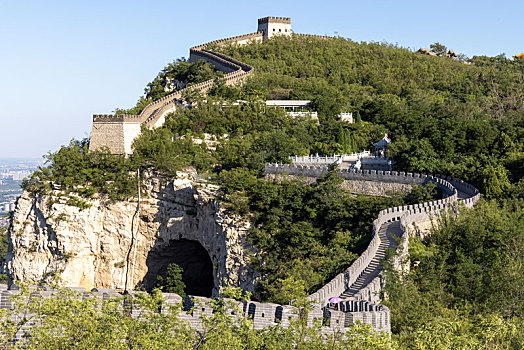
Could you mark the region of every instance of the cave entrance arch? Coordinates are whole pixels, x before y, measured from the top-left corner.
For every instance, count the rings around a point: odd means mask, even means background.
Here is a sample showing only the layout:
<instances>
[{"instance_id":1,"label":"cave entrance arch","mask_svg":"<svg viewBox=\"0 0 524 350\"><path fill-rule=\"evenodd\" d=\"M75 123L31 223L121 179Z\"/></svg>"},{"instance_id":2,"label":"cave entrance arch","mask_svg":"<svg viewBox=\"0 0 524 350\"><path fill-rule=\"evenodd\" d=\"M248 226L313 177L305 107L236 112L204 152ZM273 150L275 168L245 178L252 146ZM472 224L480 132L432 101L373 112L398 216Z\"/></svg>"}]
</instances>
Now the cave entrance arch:
<instances>
[{"instance_id":1,"label":"cave entrance arch","mask_svg":"<svg viewBox=\"0 0 524 350\"><path fill-rule=\"evenodd\" d=\"M150 290L154 287L159 275L165 275L169 264L175 263L182 267L184 272L182 277L186 286L185 290L186 294L207 297L211 297L214 286L213 269L213 265L208 253L200 243L193 240L181 239L179 240L170 240L168 245L164 245L153 248L148 254L146 261L148 271L144 278L142 283L146 290Z\"/></svg>"}]
</instances>

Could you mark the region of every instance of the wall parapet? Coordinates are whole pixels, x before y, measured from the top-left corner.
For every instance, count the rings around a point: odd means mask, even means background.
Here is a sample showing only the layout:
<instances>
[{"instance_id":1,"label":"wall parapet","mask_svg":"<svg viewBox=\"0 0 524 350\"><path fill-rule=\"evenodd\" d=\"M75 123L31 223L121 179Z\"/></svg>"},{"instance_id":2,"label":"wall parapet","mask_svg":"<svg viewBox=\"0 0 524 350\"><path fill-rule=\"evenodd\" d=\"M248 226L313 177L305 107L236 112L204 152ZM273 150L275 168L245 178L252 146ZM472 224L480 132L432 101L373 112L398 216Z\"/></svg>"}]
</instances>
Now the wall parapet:
<instances>
[{"instance_id":1,"label":"wall parapet","mask_svg":"<svg viewBox=\"0 0 524 350\"><path fill-rule=\"evenodd\" d=\"M260 32L252 32L254 33L250 33L231 37L220 39L215 40L196 46L189 48L195 50L200 50L206 47L208 47L214 45L223 46L221 45L232 43L244 41L252 39L252 40L261 39L262 39L264 33Z\"/></svg>"},{"instance_id":2,"label":"wall parapet","mask_svg":"<svg viewBox=\"0 0 524 350\"><path fill-rule=\"evenodd\" d=\"M96 114L94 115L93 116L93 122L103 123L112 122L140 122L140 116L138 115L122 114Z\"/></svg>"},{"instance_id":3,"label":"wall parapet","mask_svg":"<svg viewBox=\"0 0 524 350\"><path fill-rule=\"evenodd\" d=\"M382 182L392 182L406 184L422 184L433 181L442 190L444 198L428 202L390 208L381 210L373 223L372 238L366 250L344 271L340 273L317 291L309 296L309 300L321 305L325 305L330 297L343 294L364 272L378 252L380 241L379 231L384 224L399 221L401 232L401 237L405 236L406 228L408 223L421 220L440 215L444 211L454 207L458 200L459 191L469 196L460 200L467 206L473 206L479 198L479 192L475 187L460 180L449 177L408 172L350 169L345 170L339 170L339 175L346 180L358 180ZM336 156L324 158L324 162L319 164L293 164L265 163L265 174L286 174L310 177L317 177L327 173ZM366 285L359 289L353 298L375 303L380 301L380 293L382 289L382 277L379 275Z\"/></svg>"},{"instance_id":4,"label":"wall parapet","mask_svg":"<svg viewBox=\"0 0 524 350\"><path fill-rule=\"evenodd\" d=\"M335 38L331 36L321 35L310 34L298 33L293 32L293 36L308 38L323 39L332 39Z\"/></svg>"},{"instance_id":5,"label":"wall parapet","mask_svg":"<svg viewBox=\"0 0 524 350\"><path fill-rule=\"evenodd\" d=\"M277 23L290 24L291 22L291 18L289 17L276 17L268 16L266 17L257 19L259 24L266 23Z\"/></svg>"},{"instance_id":6,"label":"wall parapet","mask_svg":"<svg viewBox=\"0 0 524 350\"><path fill-rule=\"evenodd\" d=\"M374 326L376 330L385 331L390 331L389 325L390 313L389 309L382 305L377 305L364 301L350 301L340 303L340 312L334 313L327 309L315 304L308 314L307 326L312 327L320 320L326 325L322 327L322 333L331 333L337 331L342 331L357 320ZM289 327L290 321L299 317L300 309L290 305L282 305L270 303L262 303L254 301L240 301L224 298L224 304L226 308L226 314L234 319L245 317L252 320L254 329L260 329L279 325L285 328ZM186 296L183 300L179 295L172 293L163 293L163 301L158 307L159 312L165 315L173 309L177 311L177 316L182 320L188 323L192 328L200 331L204 331L203 317L211 317L214 312L213 306L214 300L205 297L193 296ZM140 317L145 310L141 307L141 303L135 303L134 299L146 292L130 291L123 294L118 290L103 288L94 288L89 292L82 288L69 288L75 291L81 300L95 298L105 301L112 299L121 299L122 307L129 311L132 317ZM20 294L19 290L7 290L7 285L0 285L4 288L0 292L0 309L14 309L13 297ZM43 287L31 287L31 297L41 299L48 298L58 295L57 291L45 286ZM19 341L25 335L22 331L15 339ZM28 333L31 328L24 328Z\"/></svg>"},{"instance_id":7,"label":"wall parapet","mask_svg":"<svg viewBox=\"0 0 524 350\"><path fill-rule=\"evenodd\" d=\"M205 93L211 89L214 84L214 80L209 80L186 87L152 102L146 106L138 116L132 115L93 115L93 123L102 124L113 124L140 123L150 128L157 127L163 124L166 114L175 110L181 101L183 92L195 90ZM226 43L230 43L262 39L264 33L256 32L224 39L216 40L202 45L196 46L190 49L190 59L196 60L203 59L213 64L219 69L225 72L224 78L226 85L231 85L243 82L245 78L254 73L254 68L249 65L232 58L224 54L211 51L206 49L209 45L222 45ZM96 139L96 142L90 144L90 150L98 149L107 145L112 152L122 153L122 150L126 150L126 145L130 145L135 137L139 134L133 133L125 134L120 138L112 139L108 139L108 135L102 134L100 130L93 125L91 137Z\"/></svg>"}]
</instances>

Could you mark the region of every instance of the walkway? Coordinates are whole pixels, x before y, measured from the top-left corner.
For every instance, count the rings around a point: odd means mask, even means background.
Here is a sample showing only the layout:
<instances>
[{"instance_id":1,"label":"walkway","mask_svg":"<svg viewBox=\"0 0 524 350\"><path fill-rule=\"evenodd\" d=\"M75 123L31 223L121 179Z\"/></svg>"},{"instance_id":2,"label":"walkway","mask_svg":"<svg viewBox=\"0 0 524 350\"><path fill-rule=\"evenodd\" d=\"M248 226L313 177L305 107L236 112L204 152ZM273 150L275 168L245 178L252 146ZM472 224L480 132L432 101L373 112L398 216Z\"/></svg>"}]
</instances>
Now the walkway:
<instances>
[{"instance_id":1,"label":"walkway","mask_svg":"<svg viewBox=\"0 0 524 350\"><path fill-rule=\"evenodd\" d=\"M386 258L387 249L396 247L397 242L393 236L398 237L402 234L399 221L383 224L378 233L381 241L375 256L369 265L358 278L345 292L340 295L340 298L344 300L352 299L357 294L373 280L379 275L382 269L382 265L381 261ZM469 198L471 196L464 192L458 191L458 200Z\"/></svg>"},{"instance_id":2,"label":"walkway","mask_svg":"<svg viewBox=\"0 0 524 350\"><path fill-rule=\"evenodd\" d=\"M382 265L381 261L386 257L387 250L396 246L397 242L395 238L401 236L400 221L395 221L382 225L378 233L380 238L380 244L374 257L368 266L354 283L345 292L340 295L340 299L350 299L368 284L376 277L377 277L382 269Z\"/></svg>"}]
</instances>

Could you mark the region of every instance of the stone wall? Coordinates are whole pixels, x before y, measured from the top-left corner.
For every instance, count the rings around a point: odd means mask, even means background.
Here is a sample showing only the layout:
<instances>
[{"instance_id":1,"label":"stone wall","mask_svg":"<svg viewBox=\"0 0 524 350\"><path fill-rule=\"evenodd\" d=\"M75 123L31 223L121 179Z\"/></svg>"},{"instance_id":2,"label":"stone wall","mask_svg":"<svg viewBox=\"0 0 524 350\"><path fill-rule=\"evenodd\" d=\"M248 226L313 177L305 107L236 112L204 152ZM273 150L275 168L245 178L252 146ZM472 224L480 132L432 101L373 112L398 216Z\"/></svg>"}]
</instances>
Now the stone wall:
<instances>
[{"instance_id":1,"label":"stone wall","mask_svg":"<svg viewBox=\"0 0 524 350\"><path fill-rule=\"evenodd\" d=\"M339 303L340 312L315 305L308 313L307 326L312 327L319 320L323 322L322 332L326 334L345 332L349 325L358 321L367 324L373 324L378 331L390 331L390 312L388 308L382 305L376 305L362 300ZM299 316L299 309L289 305L282 305L249 301L240 302L227 298L223 300L227 306L226 313L234 319L244 317L252 320L254 330L279 325L285 328L289 327L291 320L296 320ZM163 293L163 302L159 307L160 312L165 314L173 308L178 310L177 317L186 322L195 330L204 331L202 316L210 318L213 314L212 299L202 297L188 296L183 300L179 295L172 293ZM89 292L83 288L74 288L80 298L98 298L103 301L112 298L122 298L122 303L130 312L133 317L139 317L143 311L137 304L133 303L133 298L142 292L128 292L126 298L116 290L104 288L94 288ZM17 290L7 290L5 285L0 285L0 309L12 309L14 305L12 298L21 292ZM42 298L52 298L55 292L51 288L45 287L31 287L32 291L29 297ZM38 325L38 321L26 324L14 338L18 341L31 330L31 326ZM178 308L182 304L182 309Z\"/></svg>"},{"instance_id":2,"label":"stone wall","mask_svg":"<svg viewBox=\"0 0 524 350\"><path fill-rule=\"evenodd\" d=\"M138 136L136 126L124 126L123 124L134 122L138 122L150 128L162 126L167 114L174 111L182 98L182 89L150 104L132 121L126 118L122 119L117 116L107 115L104 120L93 115L93 125L89 149L93 150L108 147L112 154L130 154L132 141ZM207 50L207 48L216 45L236 44L241 45L254 41L260 41L268 37L267 33L257 32L213 41L190 48L190 61L194 62L198 60L203 59L213 64L226 74L224 78L227 85L240 84L254 71L253 67L220 53ZM260 20L258 25L284 26L291 34L290 19L282 17L267 17ZM204 94L213 86L213 79L184 89L197 89ZM303 34L293 34L304 37L327 38L331 37ZM103 124L116 124L105 128Z\"/></svg>"},{"instance_id":3,"label":"stone wall","mask_svg":"<svg viewBox=\"0 0 524 350\"><path fill-rule=\"evenodd\" d=\"M341 187L349 191L354 194L360 194L384 197L389 197L392 193L399 192L406 194L410 192L412 188L412 184L407 184L392 182L385 182L361 180L350 180L344 179L341 185ZM286 178L292 179L296 179L305 183L311 184L317 181L317 177L308 177L300 175L276 174L269 173L264 176L268 180L280 181Z\"/></svg>"},{"instance_id":4,"label":"stone wall","mask_svg":"<svg viewBox=\"0 0 524 350\"><path fill-rule=\"evenodd\" d=\"M413 235L419 235L423 236L428 234L429 228L433 226L433 222L445 211L452 210L456 212L458 208L457 204L470 208L476 204L480 198L480 192L472 185L467 183L462 180L447 176L446 181L458 191L467 197L461 199L459 203L448 203L444 207L441 202L421 208L417 207L410 208L404 212L400 218L400 225L403 235L401 244L397 250L398 254L394 262L395 267L399 270L406 272L409 270L408 253L408 247L409 237Z\"/></svg>"},{"instance_id":5,"label":"stone wall","mask_svg":"<svg viewBox=\"0 0 524 350\"><path fill-rule=\"evenodd\" d=\"M200 50L205 48L215 46L213 45L221 46L229 44L239 44L239 45L247 43L251 41L262 41L263 33L259 32L252 33L246 34L215 40L207 43L192 47L191 49Z\"/></svg>"},{"instance_id":6,"label":"stone wall","mask_svg":"<svg viewBox=\"0 0 524 350\"><path fill-rule=\"evenodd\" d=\"M411 223L428 220L439 215L444 211L456 208L460 193L463 198L460 199L464 206L472 206L478 201L480 194L475 187L460 180L449 177L444 177L414 173L391 171L361 170L349 169L351 170L340 170L338 174L346 180L355 181L375 182L383 186L390 183L410 185L411 184L422 184L432 181L443 191L444 198L438 200L406 206L390 208L380 211L377 218L373 221L372 239L366 250L345 270L309 297L314 303L325 305L330 297L343 294L365 271L378 252L380 244L380 237L378 233L382 226L392 222L399 221L402 241L397 249L399 253L394 262L395 266L400 269L407 253L407 246L408 238L406 233ZM352 320L361 319L371 320L375 328L389 329L389 314L379 318L371 311L380 301L380 293L382 289L382 277L379 275L361 289L351 298L370 303L370 309L363 310L360 314L344 315L342 306L339 311L328 310L332 315L337 314L336 319ZM330 168L328 164L301 165L297 164L265 164L265 173L273 176L287 174L312 178L327 174ZM385 326L381 322L387 322Z\"/></svg>"},{"instance_id":7,"label":"stone wall","mask_svg":"<svg viewBox=\"0 0 524 350\"><path fill-rule=\"evenodd\" d=\"M124 154L125 145L124 136L124 125L123 121L117 121L113 122L107 121L93 121L90 141L89 146L89 150L98 150L107 147L112 154Z\"/></svg>"},{"instance_id":8,"label":"stone wall","mask_svg":"<svg viewBox=\"0 0 524 350\"><path fill-rule=\"evenodd\" d=\"M197 90L205 94L213 85L215 80L209 80L204 82L192 85L181 90L172 93L146 106L139 116L123 116L113 115L93 115L93 125L89 149L93 151L107 146L112 154L132 154L131 146L133 141L140 133L140 128L137 124L152 128L163 126L166 115L174 111L181 102L183 90ZM243 83L246 77L252 74L254 70L251 66L223 54L205 49L209 46L230 43L244 44L251 41L262 40L262 33L252 33L244 35L214 41L190 49L190 61L195 62L201 59L206 60L225 73L224 78L226 85L234 85Z\"/></svg>"},{"instance_id":9,"label":"stone wall","mask_svg":"<svg viewBox=\"0 0 524 350\"><path fill-rule=\"evenodd\" d=\"M230 62L219 57L208 53L202 50L190 50L190 54L189 61L194 63L200 60L204 60L212 64L219 70L225 73L230 73L235 71L239 69L239 66Z\"/></svg>"}]
</instances>

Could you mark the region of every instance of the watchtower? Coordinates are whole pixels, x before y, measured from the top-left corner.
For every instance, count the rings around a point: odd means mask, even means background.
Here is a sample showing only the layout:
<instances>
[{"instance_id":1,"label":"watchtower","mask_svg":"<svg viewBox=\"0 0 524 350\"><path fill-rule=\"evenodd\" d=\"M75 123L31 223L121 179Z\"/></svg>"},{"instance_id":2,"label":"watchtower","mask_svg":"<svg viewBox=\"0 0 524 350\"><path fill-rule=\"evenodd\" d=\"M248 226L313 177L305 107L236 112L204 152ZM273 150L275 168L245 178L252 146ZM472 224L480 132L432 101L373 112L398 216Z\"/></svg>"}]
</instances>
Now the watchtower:
<instances>
[{"instance_id":1,"label":"watchtower","mask_svg":"<svg viewBox=\"0 0 524 350\"><path fill-rule=\"evenodd\" d=\"M270 38L275 35L284 35L291 36L292 31L291 26L291 19L288 17L266 17L258 19L258 32L263 32L263 40Z\"/></svg>"}]
</instances>

